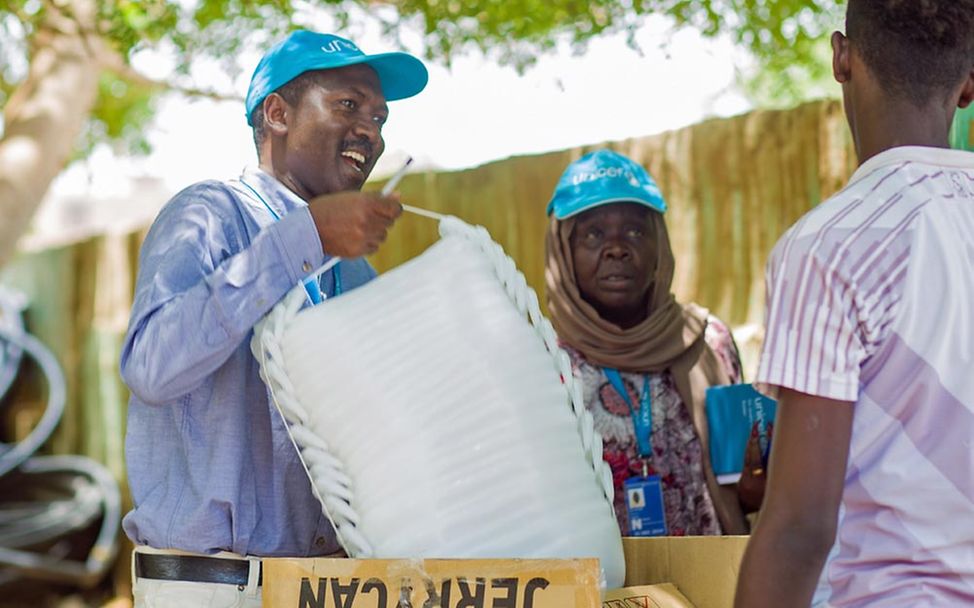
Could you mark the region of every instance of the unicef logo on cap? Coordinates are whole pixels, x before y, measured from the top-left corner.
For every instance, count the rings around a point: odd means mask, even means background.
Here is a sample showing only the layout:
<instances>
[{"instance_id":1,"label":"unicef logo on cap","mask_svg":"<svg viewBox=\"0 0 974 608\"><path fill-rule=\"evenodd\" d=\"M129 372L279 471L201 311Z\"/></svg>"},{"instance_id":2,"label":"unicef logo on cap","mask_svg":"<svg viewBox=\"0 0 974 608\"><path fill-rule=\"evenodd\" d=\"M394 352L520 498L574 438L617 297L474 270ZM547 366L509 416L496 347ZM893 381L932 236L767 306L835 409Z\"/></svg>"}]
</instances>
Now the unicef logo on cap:
<instances>
[{"instance_id":1,"label":"unicef logo on cap","mask_svg":"<svg viewBox=\"0 0 974 608\"><path fill-rule=\"evenodd\" d=\"M326 53L330 53L350 51L355 52L361 52L354 44L346 40L335 38L325 45L321 46L321 50Z\"/></svg>"},{"instance_id":2,"label":"unicef logo on cap","mask_svg":"<svg viewBox=\"0 0 974 608\"><path fill-rule=\"evenodd\" d=\"M622 177L626 177L629 182L635 186L639 186L639 182L631 172L619 167L602 167L592 171L582 171L572 176L572 185L576 186L584 183L604 179L612 179Z\"/></svg>"}]
</instances>

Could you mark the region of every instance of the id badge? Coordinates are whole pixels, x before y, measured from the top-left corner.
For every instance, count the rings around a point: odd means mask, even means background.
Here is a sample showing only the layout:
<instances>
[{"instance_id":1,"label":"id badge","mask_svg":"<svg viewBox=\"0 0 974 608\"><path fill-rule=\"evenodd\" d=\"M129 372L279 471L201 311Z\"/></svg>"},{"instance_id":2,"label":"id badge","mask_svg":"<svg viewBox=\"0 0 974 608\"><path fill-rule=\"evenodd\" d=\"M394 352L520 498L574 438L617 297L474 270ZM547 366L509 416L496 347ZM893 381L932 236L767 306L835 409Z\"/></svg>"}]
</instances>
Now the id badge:
<instances>
[{"instance_id":1,"label":"id badge","mask_svg":"<svg viewBox=\"0 0 974 608\"><path fill-rule=\"evenodd\" d=\"M665 536L667 532L662 492L661 479L659 475L631 477L624 482L624 488L631 536Z\"/></svg>"}]
</instances>

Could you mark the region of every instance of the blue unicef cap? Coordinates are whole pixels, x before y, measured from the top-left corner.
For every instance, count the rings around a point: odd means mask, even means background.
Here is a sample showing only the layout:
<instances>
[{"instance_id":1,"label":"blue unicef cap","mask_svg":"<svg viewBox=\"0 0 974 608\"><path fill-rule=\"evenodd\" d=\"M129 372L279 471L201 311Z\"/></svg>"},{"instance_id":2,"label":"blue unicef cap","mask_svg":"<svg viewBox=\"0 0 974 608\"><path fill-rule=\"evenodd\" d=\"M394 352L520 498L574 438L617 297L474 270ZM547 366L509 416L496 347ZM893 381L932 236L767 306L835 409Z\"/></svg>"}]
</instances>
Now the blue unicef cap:
<instances>
[{"instance_id":1,"label":"blue unicef cap","mask_svg":"<svg viewBox=\"0 0 974 608\"><path fill-rule=\"evenodd\" d=\"M546 212L559 220L565 219L598 206L618 202L633 202L642 204L663 214L667 207L657 184L644 168L628 158L610 150L603 149L586 155L569 165L559 180Z\"/></svg>"},{"instance_id":2,"label":"blue unicef cap","mask_svg":"<svg viewBox=\"0 0 974 608\"><path fill-rule=\"evenodd\" d=\"M419 59L406 53L395 52L367 55L349 40L330 34L324 34L298 29L267 52L257 66L252 76L245 102L248 124L252 126L251 118L253 111L267 96L303 73L312 70L331 69L365 63L372 67L378 75L386 101L391 101L411 97L424 89L428 81L428 71Z\"/></svg>"}]
</instances>

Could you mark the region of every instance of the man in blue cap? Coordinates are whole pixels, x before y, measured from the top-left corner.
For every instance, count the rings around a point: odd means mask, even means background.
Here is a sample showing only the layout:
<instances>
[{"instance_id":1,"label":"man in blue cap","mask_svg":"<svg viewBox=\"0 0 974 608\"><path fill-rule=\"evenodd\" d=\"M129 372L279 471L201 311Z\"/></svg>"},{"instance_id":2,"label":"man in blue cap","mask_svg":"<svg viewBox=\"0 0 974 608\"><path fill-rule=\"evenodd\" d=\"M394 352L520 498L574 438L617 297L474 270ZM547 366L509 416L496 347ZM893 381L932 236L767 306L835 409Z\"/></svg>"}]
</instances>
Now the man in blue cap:
<instances>
[{"instance_id":1,"label":"man in blue cap","mask_svg":"<svg viewBox=\"0 0 974 608\"><path fill-rule=\"evenodd\" d=\"M403 53L365 55L351 40L299 30L271 49L256 66L246 98L247 121L253 128L260 164L235 180L198 182L178 194L161 210L142 247L135 299L121 360L121 374L132 392L125 449L134 509L123 520L124 530L137 546L133 567L135 605L164 606L260 606L260 556L321 556L339 551L335 534L324 515L278 413L270 402L249 345L254 325L295 285L303 281L312 302L337 295L371 280L376 273L361 256L374 252L401 211L397 196L359 192L385 147L381 133L388 114L387 101L414 96L426 86L427 72L420 60ZM308 276L334 255L342 262L317 280Z\"/></svg>"}]
</instances>

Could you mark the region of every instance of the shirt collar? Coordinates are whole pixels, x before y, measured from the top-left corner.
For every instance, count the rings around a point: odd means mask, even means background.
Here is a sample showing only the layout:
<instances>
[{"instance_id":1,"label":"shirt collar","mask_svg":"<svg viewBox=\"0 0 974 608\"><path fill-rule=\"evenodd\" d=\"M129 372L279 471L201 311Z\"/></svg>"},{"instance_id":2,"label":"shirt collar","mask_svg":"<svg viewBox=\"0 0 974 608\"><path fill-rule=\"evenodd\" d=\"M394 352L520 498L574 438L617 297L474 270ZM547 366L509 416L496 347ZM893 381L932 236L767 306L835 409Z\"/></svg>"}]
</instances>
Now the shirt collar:
<instances>
[{"instance_id":1,"label":"shirt collar","mask_svg":"<svg viewBox=\"0 0 974 608\"><path fill-rule=\"evenodd\" d=\"M901 146L888 149L870 158L855 171L850 180L850 184L858 181L877 170L885 166L915 162L926 163L968 169L974 168L974 154L960 150L920 146Z\"/></svg>"},{"instance_id":2,"label":"shirt collar","mask_svg":"<svg viewBox=\"0 0 974 608\"><path fill-rule=\"evenodd\" d=\"M283 184L277 178L258 167L246 166L240 177L240 181L250 186L269 207L282 217L294 209L306 207L307 203Z\"/></svg>"}]
</instances>

